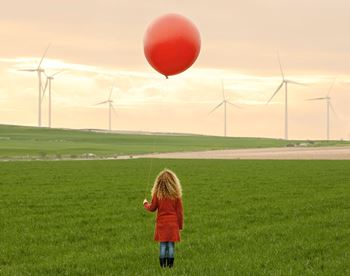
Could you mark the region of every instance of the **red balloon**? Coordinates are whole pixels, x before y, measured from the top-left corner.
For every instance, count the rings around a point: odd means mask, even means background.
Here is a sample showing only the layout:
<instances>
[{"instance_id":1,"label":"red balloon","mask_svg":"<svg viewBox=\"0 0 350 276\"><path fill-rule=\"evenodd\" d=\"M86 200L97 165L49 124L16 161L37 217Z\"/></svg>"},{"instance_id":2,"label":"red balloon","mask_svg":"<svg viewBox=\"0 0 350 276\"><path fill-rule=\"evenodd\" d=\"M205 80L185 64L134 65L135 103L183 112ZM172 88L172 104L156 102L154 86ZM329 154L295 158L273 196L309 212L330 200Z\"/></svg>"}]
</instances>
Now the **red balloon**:
<instances>
[{"instance_id":1,"label":"red balloon","mask_svg":"<svg viewBox=\"0 0 350 276\"><path fill-rule=\"evenodd\" d=\"M149 25L144 37L144 52L147 60L152 67L160 73L167 77L169 76L178 74L188 69L196 60L200 52L201 40L199 31L191 21L183 16L176 14L168 14L158 18Z\"/></svg>"}]
</instances>

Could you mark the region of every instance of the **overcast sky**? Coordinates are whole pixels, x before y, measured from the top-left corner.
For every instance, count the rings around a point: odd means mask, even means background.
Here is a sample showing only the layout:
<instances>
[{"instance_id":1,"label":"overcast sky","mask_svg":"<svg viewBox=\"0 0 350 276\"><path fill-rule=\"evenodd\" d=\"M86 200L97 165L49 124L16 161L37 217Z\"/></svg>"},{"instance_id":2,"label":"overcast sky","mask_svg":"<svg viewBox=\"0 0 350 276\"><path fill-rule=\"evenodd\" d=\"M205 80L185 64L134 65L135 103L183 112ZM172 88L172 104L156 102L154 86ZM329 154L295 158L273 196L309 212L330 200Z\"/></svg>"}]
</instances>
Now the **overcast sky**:
<instances>
[{"instance_id":1,"label":"overcast sky","mask_svg":"<svg viewBox=\"0 0 350 276\"><path fill-rule=\"evenodd\" d=\"M333 80L338 78L330 95L337 115L331 114L331 137L350 139L350 19L349 14L350 2L343 0L262 0L172 1L157 0L143 1L128 0L98 1L67 0L55 1L13 1L2 3L0 13L0 123L31 125L37 125L37 77L34 73L18 72L19 68L33 67L37 64L48 43L52 44L42 65L49 74L65 69L53 82L53 114L52 123L54 127L87 128L108 128L108 106L94 106L95 103L105 100L114 80L116 88L113 95L118 115L113 116L113 129L121 130L165 131L223 135L223 108L208 116L208 112L221 101L220 79L224 79L227 97L243 108L239 109L228 108L228 135L234 136L284 137L284 94L279 92L269 106L264 105L281 81L276 51L279 50L285 74L290 79L308 84L300 87L290 85L289 90L289 112L290 138L309 139L321 139L325 138L326 106L324 101L306 102L307 98L325 96ZM143 54L143 35L149 23L157 17L170 12L179 13L190 18L198 26L202 39L202 47L200 55L194 66L184 73L165 80L149 66ZM43 102L43 123L47 126L47 96Z\"/></svg>"}]
</instances>

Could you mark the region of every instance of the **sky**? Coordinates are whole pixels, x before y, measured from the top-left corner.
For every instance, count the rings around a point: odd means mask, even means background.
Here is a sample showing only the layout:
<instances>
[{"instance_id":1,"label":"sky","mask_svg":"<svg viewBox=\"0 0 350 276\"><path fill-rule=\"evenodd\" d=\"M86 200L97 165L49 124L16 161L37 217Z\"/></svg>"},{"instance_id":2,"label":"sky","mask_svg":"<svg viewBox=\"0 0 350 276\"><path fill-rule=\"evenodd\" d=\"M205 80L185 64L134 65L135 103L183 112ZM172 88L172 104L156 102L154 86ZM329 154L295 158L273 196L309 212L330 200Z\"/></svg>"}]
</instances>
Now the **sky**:
<instances>
[{"instance_id":1,"label":"sky","mask_svg":"<svg viewBox=\"0 0 350 276\"><path fill-rule=\"evenodd\" d=\"M304 86L289 85L289 139L324 139L326 134L326 103L322 101L305 101L309 98L326 96L335 79L335 84L330 94L336 114L330 113L331 139L350 139L350 18L348 14L350 2L345 0L219 0L215 1L155 0L144 1L128 0L98 0L25 1L13 0L2 3L0 13L0 123L37 126L38 93L36 73L19 72L18 69L36 67L47 45L51 43L47 56L42 65L48 75L65 70L54 78L52 89L52 126L62 128L95 128L104 129L108 127L108 110L106 105L94 105L107 99L114 82L113 98L116 111L112 118L112 129L117 130L192 133L211 135L224 135L224 115L222 107L207 115L222 99L221 81L223 80L227 98L241 108L229 107L227 111L227 132L228 136L284 138L284 95L281 90L268 106L267 102L281 81L281 76L277 56L278 51L285 74L288 79L304 83ZM167 13L179 13L191 19L199 29L202 41L201 53L195 64L185 72L166 80L148 64L143 52L143 37L148 25L156 18ZM42 105L44 126L48 125L48 98L45 94Z\"/></svg>"}]
</instances>

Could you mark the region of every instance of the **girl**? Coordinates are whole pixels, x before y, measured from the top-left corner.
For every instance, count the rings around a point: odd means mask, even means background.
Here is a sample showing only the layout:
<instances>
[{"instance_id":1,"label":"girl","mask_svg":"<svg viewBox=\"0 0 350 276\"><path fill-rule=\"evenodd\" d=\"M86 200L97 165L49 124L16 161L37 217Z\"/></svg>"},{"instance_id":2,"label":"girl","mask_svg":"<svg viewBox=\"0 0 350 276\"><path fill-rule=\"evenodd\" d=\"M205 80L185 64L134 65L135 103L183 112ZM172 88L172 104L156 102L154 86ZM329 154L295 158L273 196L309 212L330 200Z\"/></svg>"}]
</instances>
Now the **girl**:
<instances>
[{"instance_id":1,"label":"girl","mask_svg":"<svg viewBox=\"0 0 350 276\"><path fill-rule=\"evenodd\" d=\"M153 212L157 210L156 226L154 240L160 242L160 256L159 258L161 267L172 267L174 262L174 242L180 241L180 232L183 228L183 217L182 194L182 190L180 182L175 173L170 170L166 169L159 173L152 188L152 202L149 204L146 198L143 202L144 207L149 211Z\"/></svg>"}]
</instances>

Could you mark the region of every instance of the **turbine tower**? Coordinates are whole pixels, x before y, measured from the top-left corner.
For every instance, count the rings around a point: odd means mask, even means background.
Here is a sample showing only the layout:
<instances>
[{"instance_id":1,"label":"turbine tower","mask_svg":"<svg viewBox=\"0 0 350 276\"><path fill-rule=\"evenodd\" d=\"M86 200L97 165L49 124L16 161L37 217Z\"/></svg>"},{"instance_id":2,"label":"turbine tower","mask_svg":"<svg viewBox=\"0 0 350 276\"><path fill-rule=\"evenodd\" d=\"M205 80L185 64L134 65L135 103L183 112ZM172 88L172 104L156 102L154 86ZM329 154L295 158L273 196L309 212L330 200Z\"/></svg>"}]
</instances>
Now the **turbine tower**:
<instances>
[{"instance_id":1,"label":"turbine tower","mask_svg":"<svg viewBox=\"0 0 350 276\"><path fill-rule=\"evenodd\" d=\"M336 114L335 110L332 104L330 94L336 81L335 79L334 81L330 87L326 96L325 97L315 98L306 99L309 101L326 101L326 138L328 142L330 139L330 111L331 109L335 116Z\"/></svg>"},{"instance_id":2,"label":"turbine tower","mask_svg":"<svg viewBox=\"0 0 350 276\"><path fill-rule=\"evenodd\" d=\"M288 84L305 85L291 80L285 79L285 76L282 67L280 59L279 54L277 54L278 58L279 65L282 78L282 82L281 83L270 98L267 102L266 104L269 104L270 102L274 97L281 89L284 85L285 91L285 140L288 140Z\"/></svg>"},{"instance_id":3,"label":"turbine tower","mask_svg":"<svg viewBox=\"0 0 350 276\"><path fill-rule=\"evenodd\" d=\"M37 68L25 69L21 69L17 71L36 72L37 72L38 78L38 89L39 93L38 98L38 125L40 128L42 123L41 114L41 104L43 88L42 85L42 79L41 74L44 73L44 69L40 67L45 57L50 46L50 44L49 44L46 49L39 63Z\"/></svg>"},{"instance_id":4,"label":"turbine tower","mask_svg":"<svg viewBox=\"0 0 350 276\"><path fill-rule=\"evenodd\" d=\"M111 120L111 116L112 110L116 115L116 111L114 107L112 98L112 94L114 87L114 83L111 88L109 96L107 100L96 104L94 105L99 105L103 104L108 103L109 110L108 115L109 113L109 122L108 120L109 127L109 131L111 131L111 126L112 122Z\"/></svg>"},{"instance_id":5,"label":"turbine tower","mask_svg":"<svg viewBox=\"0 0 350 276\"><path fill-rule=\"evenodd\" d=\"M54 76L55 76L63 72L62 70L51 75L47 75L44 71L46 78L45 86L43 90L42 101L45 95L45 92L48 86L49 92L49 102L48 107L49 105L48 114L48 127L51 128L51 117L52 119L51 112L51 96L52 80L54 80Z\"/></svg>"},{"instance_id":6,"label":"turbine tower","mask_svg":"<svg viewBox=\"0 0 350 276\"><path fill-rule=\"evenodd\" d=\"M224 135L226 138L227 134L227 117L226 110L227 112L227 107L226 105L228 104L237 108L242 108L230 102L226 99L225 92L224 83L225 82L221 81L222 90L222 94L223 98L222 102L221 102L208 113L210 114L212 113L221 106L224 105Z\"/></svg>"}]
</instances>

